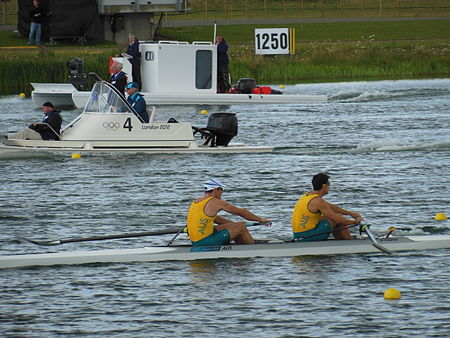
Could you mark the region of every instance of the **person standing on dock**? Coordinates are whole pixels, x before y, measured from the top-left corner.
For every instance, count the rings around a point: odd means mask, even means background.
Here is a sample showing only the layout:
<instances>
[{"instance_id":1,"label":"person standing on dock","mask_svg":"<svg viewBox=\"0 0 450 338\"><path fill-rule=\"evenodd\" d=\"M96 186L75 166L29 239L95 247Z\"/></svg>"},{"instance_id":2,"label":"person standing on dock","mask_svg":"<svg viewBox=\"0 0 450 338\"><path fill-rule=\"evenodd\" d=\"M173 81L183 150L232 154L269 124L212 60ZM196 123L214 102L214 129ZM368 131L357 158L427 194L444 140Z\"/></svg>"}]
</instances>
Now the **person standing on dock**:
<instances>
[{"instance_id":1,"label":"person standing on dock","mask_svg":"<svg viewBox=\"0 0 450 338\"><path fill-rule=\"evenodd\" d=\"M229 72L228 68L229 62L229 58L227 53L228 51L228 46L225 40L221 35L216 35L217 57L217 93L226 93L230 91L231 87L229 80Z\"/></svg>"},{"instance_id":2,"label":"person standing on dock","mask_svg":"<svg viewBox=\"0 0 450 338\"><path fill-rule=\"evenodd\" d=\"M239 208L221 199L224 187L218 180L210 179L204 184L205 191L204 196L193 201L191 204L188 212L187 221L188 234L193 246L211 246L228 244L232 239L238 244L254 244L255 242L248 230L244 222L233 222L223 217L216 215L222 210L241 217L250 221L256 221L267 226L271 226L271 220L260 217L243 208Z\"/></svg>"},{"instance_id":3,"label":"person standing on dock","mask_svg":"<svg viewBox=\"0 0 450 338\"><path fill-rule=\"evenodd\" d=\"M45 102L41 107L41 109L45 115L41 123L32 123L26 128L16 133L10 134L8 135L8 139L18 139L41 140L59 140L60 131L61 129L62 119L59 111L55 110L53 104L50 102Z\"/></svg>"},{"instance_id":4,"label":"person standing on dock","mask_svg":"<svg viewBox=\"0 0 450 338\"><path fill-rule=\"evenodd\" d=\"M303 241L313 241L326 240L329 236L331 232L336 239L342 239L347 240L352 238L349 230L348 225L359 224L363 219L359 213L348 211L336 205L325 201L323 198L329 191L330 187L329 176L324 173L319 173L312 178L313 191L307 192L299 199L294 209L292 217L292 227L294 240ZM341 215L349 215L354 219L347 219Z\"/></svg>"},{"instance_id":5,"label":"person standing on dock","mask_svg":"<svg viewBox=\"0 0 450 338\"><path fill-rule=\"evenodd\" d=\"M31 23L30 22L30 27L29 40L28 45L32 45L33 43L34 37L36 41L36 45L39 46L41 42L41 26L42 20L45 14L44 11L39 5L39 4L38 0L34 0L33 3L31 10L30 8L29 16Z\"/></svg>"},{"instance_id":6,"label":"person standing on dock","mask_svg":"<svg viewBox=\"0 0 450 338\"><path fill-rule=\"evenodd\" d=\"M121 55L126 57L130 56L130 62L132 66L132 80L138 84L138 89L140 90L142 85L141 80L141 73L140 69L141 65L141 54L139 48L139 42L133 34L129 34L129 43L126 52Z\"/></svg>"}]
</instances>

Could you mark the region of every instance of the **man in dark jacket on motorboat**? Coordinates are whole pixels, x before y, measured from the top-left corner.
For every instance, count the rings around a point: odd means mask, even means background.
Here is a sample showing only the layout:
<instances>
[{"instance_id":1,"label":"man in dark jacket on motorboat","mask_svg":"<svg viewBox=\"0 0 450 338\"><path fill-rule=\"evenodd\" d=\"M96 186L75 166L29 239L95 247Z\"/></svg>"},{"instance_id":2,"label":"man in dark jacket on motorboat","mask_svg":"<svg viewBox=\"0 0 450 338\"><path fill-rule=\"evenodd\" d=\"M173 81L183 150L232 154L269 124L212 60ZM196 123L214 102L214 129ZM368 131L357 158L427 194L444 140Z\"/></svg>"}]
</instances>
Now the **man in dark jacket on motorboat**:
<instances>
[{"instance_id":1,"label":"man in dark jacket on motorboat","mask_svg":"<svg viewBox=\"0 0 450 338\"><path fill-rule=\"evenodd\" d=\"M142 120L143 122L147 123L149 122L149 118L146 106L146 102L142 95L138 91L138 84L135 82L130 82L126 87L126 91L128 94L127 101L134 109L138 114Z\"/></svg>"},{"instance_id":2,"label":"man in dark jacket on motorboat","mask_svg":"<svg viewBox=\"0 0 450 338\"><path fill-rule=\"evenodd\" d=\"M122 63L116 62L115 61L111 67L112 74L110 79L109 81L125 98L125 88L127 84L127 77L126 73L122 71L123 66Z\"/></svg>"},{"instance_id":3,"label":"man in dark jacket on motorboat","mask_svg":"<svg viewBox=\"0 0 450 338\"><path fill-rule=\"evenodd\" d=\"M62 119L59 111L55 110L53 104L50 102L45 102L41 107L41 109L45 115L41 123L32 123L26 128L16 133L10 134L8 136L9 139L18 139L41 140L60 140L59 135L62 123Z\"/></svg>"},{"instance_id":4,"label":"man in dark jacket on motorboat","mask_svg":"<svg viewBox=\"0 0 450 338\"><path fill-rule=\"evenodd\" d=\"M137 38L133 34L129 34L129 44L125 53L122 53L122 56L129 57L129 60L132 66L132 80L137 83L139 90L142 86L141 79L141 75L140 71L141 63L141 54L139 48L139 42Z\"/></svg>"},{"instance_id":5,"label":"man in dark jacket on motorboat","mask_svg":"<svg viewBox=\"0 0 450 338\"><path fill-rule=\"evenodd\" d=\"M216 39L217 51L217 65L218 69L217 78L217 93L225 93L230 91L231 87L229 83L229 70L228 72L229 58L227 53L228 49L228 46L225 40L221 35L217 35Z\"/></svg>"}]
</instances>

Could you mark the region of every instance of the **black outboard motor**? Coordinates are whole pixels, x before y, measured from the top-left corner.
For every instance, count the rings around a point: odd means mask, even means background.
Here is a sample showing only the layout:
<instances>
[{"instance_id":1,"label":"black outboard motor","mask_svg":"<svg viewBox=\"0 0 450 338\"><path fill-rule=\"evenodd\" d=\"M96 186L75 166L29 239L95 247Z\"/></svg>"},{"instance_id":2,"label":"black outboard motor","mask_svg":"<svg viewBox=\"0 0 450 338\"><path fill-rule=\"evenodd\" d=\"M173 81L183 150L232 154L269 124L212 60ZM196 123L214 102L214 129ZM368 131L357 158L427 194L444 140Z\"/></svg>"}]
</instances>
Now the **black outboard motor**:
<instances>
[{"instance_id":1,"label":"black outboard motor","mask_svg":"<svg viewBox=\"0 0 450 338\"><path fill-rule=\"evenodd\" d=\"M228 146L228 145L232 138L238 134L238 123L237 118L235 113L212 113L208 120L207 126L205 129L211 133L215 137L211 142L211 146Z\"/></svg>"},{"instance_id":2,"label":"black outboard motor","mask_svg":"<svg viewBox=\"0 0 450 338\"><path fill-rule=\"evenodd\" d=\"M256 80L251 78L242 78L238 80L236 85L235 88L238 92L248 94L252 93L252 89L255 88L256 88Z\"/></svg>"},{"instance_id":3,"label":"black outboard motor","mask_svg":"<svg viewBox=\"0 0 450 338\"><path fill-rule=\"evenodd\" d=\"M68 82L74 85L74 86L77 90L84 91L88 90L88 82L87 75L83 73L84 63L83 59L78 58L74 58L67 63L68 67L69 67L70 73L68 77Z\"/></svg>"}]
</instances>

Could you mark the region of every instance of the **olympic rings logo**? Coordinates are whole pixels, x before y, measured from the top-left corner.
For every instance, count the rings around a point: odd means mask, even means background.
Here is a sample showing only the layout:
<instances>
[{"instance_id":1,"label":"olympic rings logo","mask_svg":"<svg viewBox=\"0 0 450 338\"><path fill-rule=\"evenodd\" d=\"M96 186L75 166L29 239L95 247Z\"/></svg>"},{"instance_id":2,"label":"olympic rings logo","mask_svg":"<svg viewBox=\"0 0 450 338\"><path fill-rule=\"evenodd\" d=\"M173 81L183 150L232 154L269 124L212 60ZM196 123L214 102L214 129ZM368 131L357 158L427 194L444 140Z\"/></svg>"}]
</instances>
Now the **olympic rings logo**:
<instances>
[{"instance_id":1,"label":"olympic rings logo","mask_svg":"<svg viewBox=\"0 0 450 338\"><path fill-rule=\"evenodd\" d=\"M110 130L112 130L114 131L118 129L119 127L120 129L120 123L118 122L103 122L103 128Z\"/></svg>"}]
</instances>

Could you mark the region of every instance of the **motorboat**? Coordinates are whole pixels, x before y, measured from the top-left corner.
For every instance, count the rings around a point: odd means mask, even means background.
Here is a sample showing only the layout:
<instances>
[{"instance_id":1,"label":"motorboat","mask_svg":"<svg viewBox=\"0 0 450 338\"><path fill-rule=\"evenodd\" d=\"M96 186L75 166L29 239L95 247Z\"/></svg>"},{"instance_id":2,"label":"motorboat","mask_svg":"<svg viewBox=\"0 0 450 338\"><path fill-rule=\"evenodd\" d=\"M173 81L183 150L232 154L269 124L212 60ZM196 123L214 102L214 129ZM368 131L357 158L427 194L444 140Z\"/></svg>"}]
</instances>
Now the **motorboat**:
<instances>
[{"instance_id":1,"label":"motorboat","mask_svg":"<svg viewBox=\"0 0 450 338\"><path fill-rule=\"evenodd\" d=\"M241 144L230 143L231 139L238 134L238 124L236 114L232 113L214 113L209 117L207 126L203 128L196 127L187 122L179 122L171 118L165 122L155 122L155 108L149 112L149 123L145 122L114 86L104 81L97 81L91 92L90 98L82 113L60 131L54 131L57 140L42 140L14 139L11 133L4 138L0 147L0 155L10 156L14 153L78 153L82 154L101 153L149 153L153 154L192 153L237 153L272 152L274 147L256 146L248 146Z\"/></svg>"},{"instance_id":2,"label":"motorboat","mask_svg":"<svg viewBox=\"0 0 450 338\"><path fill-rule=\"evenodd\" d=\"M84 68L84 61L79 58L74 58L67 63L69 70L68 83L31 83L33 90L31 93L31 97L34 104L38 109L46 102L51 101L54 107L61 108L73 107L74 103L72 97L72 93L82 93L79 95L84 95L84 103L83 108L89 98L90 92L87 75L83 72Z\"/></svg>"},{"instance_id":3,"label":"motorboat","mask_svg":"<svg viewBox=\"0 0 450 338\"><path fill-rule=\"evenodd\" d=\"M74 103L72 97L72 93L79 92L72 83L30 83L34 89L31 93L31 97L34 104L37 108L41 107L44 103L50 101L56 107L60 108L69 107L73 107ZM88 94L85 97L85 102L87 102L90 92L82 92Z\"/></svg>"},{"instance_id":4,"label":"motorboat","mask_svg":"<svg viewBox=\"0 0 450 338\"><path fill-rule=\"evenodd\" d=\"M194 42L190 44L186 42L172 41L140 42L142 87L140 91L149 105L179 105L188 104L211 105L254 104L308 104L325 103L328 99L326 95L287 94L275 90L261 91L253 79L240 79L231 93L217 93L217 46L209 42ZM72 101L68 100L64 104L70 104L80 109L84 108L90 96L89 92L85 90L77 90L78 84L70 85L58 83L42 84L32 83L35 89L32 93L33 101L37 108L45 101L55 102L58 97L72 97ZM122 63L124 72L128 74L128 82L132 81L132 67L128 57L114 57L113 60ZM76 77L68 80L77 81Z\"/></svg>"}]
</instances>

